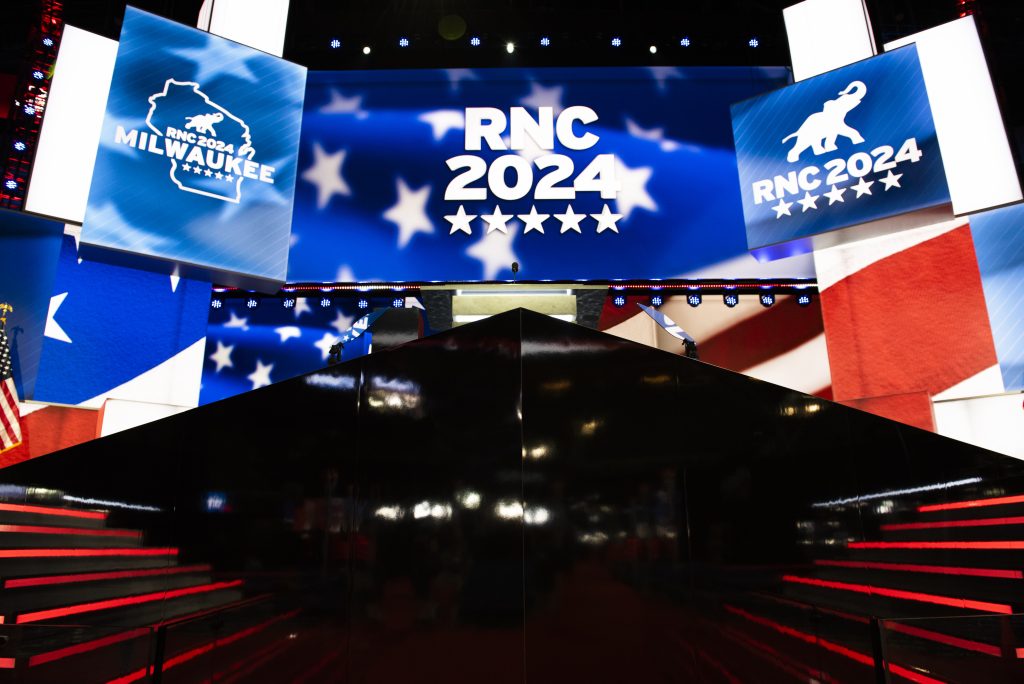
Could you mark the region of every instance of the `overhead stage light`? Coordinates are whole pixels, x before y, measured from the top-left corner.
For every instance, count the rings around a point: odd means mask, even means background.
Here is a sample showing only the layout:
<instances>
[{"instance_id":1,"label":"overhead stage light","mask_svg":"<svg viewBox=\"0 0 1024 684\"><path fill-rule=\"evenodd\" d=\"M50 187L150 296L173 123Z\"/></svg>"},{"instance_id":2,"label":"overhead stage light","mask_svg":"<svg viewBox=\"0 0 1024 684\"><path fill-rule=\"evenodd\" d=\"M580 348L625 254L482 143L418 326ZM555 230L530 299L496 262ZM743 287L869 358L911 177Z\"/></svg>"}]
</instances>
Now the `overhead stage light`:
<instances>
[{"instance_id":1,"label":"overhead stage light","mask_svg":"<svg viewBox=\"0 0 1024 684\"><path fill-rule=\"evenodd\" d=\"M618 308L625 306L626 300L624 296L618 294L613 300L613 305Z\"/></svg>"},{"instance_id":2,"label":"overhead stage light","mask_svg":"<svg viewBox=\"0 0 1024 684\"><path fill-rule=\"evenodd\" d=\"M544 47L548 47L550 44L550 40L549 38L545 36L540 39L540 45Z\"/></svg>"},{"instance_id":3,"label":"overhead stage light","mask_svg":"<svg viewBox=\"0 0 1024 684\"><path fill-rule=\"evenodd\" d=\"M475 47L480 45L481 43L480 38L475 36L473 36L470 40L470 45Z\"/></svg>"},{"instance_id":4,"label":"overhead stage light","mask_svg":"<svg viewBox=\"0 0 1024 684\"><path fill-rule=\"evenodd\" d=\"M662 296L658 295L653 295L650 300L651 305L655 307L659 307L663 304L663 300Z\"/></svg>"},{"instance_id":5,"label":"overhead stage light","mask_svg":"<svg viewBox=\"0 0 1024 684\"><path fill-rule=\"evenodd\" d=\"M49 37L44 37L42 41L43 45L47 47L51 47L55 44L54 43L53 39Z\"/></svg>"},{"instance_id":6,"label":"overhead stage light","mask_svg":"<svg viewBox=\"0 0 1024 684\"><path fill-rule=\"evenodd\" d=\"M689 47L691 44L691 40L687 37L683 37L680 41L680 46L685 47Z\"/></svg>"},{"instance_id":7,"label":"overhead stage light","mask_svg":"<svg viewBox=\"0 0 1024 684\"><path fill-rule=\"evenodd\" d=\"M405 299L401 297L395 297L392 302L392 307L398 309L404 308L405 304Z\"/></svg>"},{"instance_id":8,"label":"overhead stage light","mask_svg":"<svg viewBox=\"0 0 1024 684\"><path fill-rule=\"evenodd\" d=\"M365 55L369 55L371 53L371 49L370 46L364 46L362 49L362 53Z\"/></svg>"},{"instance_id":9,"label":"overhead stage light","mask_svg":"<svg viewBox=\"0 0 1024 684\"><path fill-rule=\"evenodd\" d=\"M296 304L296 299L293 297L287 297L282 300L282 304L284 308L288 309L292 309Z\"/></svg>"},{"instance_id":10,"label":"overhead stage light","mask_svg":"<svg viewBox=\"0 0 1024 684\"><path fill-rule=\"evenodd\" d=\"M698 293L691 293L687 295L687 303L692 307L698 307L702 302L702 295Z\"/></svg>"},{"instance_id":11,"label":"overhead stage light","mask_svg":"<svg viewBox=\"0 0 1024 684\"><path fill-rule=\"evenodd\" d=\"M506 49L507 53L511 54L515 52L515 47L514 43L510 42L509 41L506 45Z\"/></svg>"},{"instance_id":12,"label":"overhead stage light","mask_svg":"<svg viewBox=\"0 0 1024 684\"><path fill-rule=\"evenodd\" d=\"M723 296L723 301L726 306L730 308L737 306L738 302L738 295L734 293L724 293Z\"/></svg>"},{"instance_id":13,"label":"overhead stage light","mask_svg":"<svg viewBox=\"0 0 1024 684\"><path fill-rule=\"evenodd\" d=\"M34 70L32 76L37 80L41 80L45 77L43 72L39 70Z\"/></svg>"},{"instance_id":14,"label":"overhead stage light","mask_svg":"<svg viewBox=\"0 0 1024 684\"><path fill-rule=\"evenodd\" d=\"M13 180L8 180L5 182L5 186L9 189L13 190L17 188L17 182Z\"/></svg>"},{"instance_id":15,"label":"overhead stage light","mask_svg":"<svg viewBox=\"0 0 1024 684\"><path fill-rule=\"evenodd\" d=\"M613 47L617 47L621 46L622 42L620 38L619 37L615 37L611 39L611 44Z\"/></svg>"},{"instance_id":16,"label":"overhead stage light","mask_svg":"<svg viewBox=\"0 0 1024 684\"><path fill-rule=\"evenodd\" d=\"M34 106L30 105L25 105L23 110L26 115L33 116L36 114L36 110Z\"/></svg>"},{"instance_id":17,"label":"overhead stage light","mask_svg":"<svg viewBox=\"0 0 1024 684\"><path fill-rule=\"evenodd\" d=\"M369 304L367 300L365 299L360 299L357 304L358 308L360 309L364 309L368 308Z\"/></svg>"},{"instance_id":18,"label":"overhead stage light","mask_svg":"<svg viewBox=\"0 0 1024 684\"><path fill-rule=\"evenodd\" d=\"M651 45L649 48L650 53L652 54L656 54L657 52L657 48L655 45Z\"/></svg>"},{"instance_id":19,"label":"overhead stage light","mask_svg":"<svg viewBox=\"0 0 1024 684\"><path fill-rule=\"evenodd\" d=\"M246 298L245 303L246 308L250 309L254 309L258 307L260 303L259 298L254 296L250 296Z\"/></svg>"},{"instance_id":20,"label":"overhead stage light","mask_svg":"<svg viewBox=\"0 0 1024 684\"><path fill-rule=\"evenodd\" d=\"M764 292L759 295L759 300L762 306L766 308L771 307L775 302L775 294L768 292Z\"/></svg>"},{"instance_id":21,"label":"overhead stage light","mask_svg":"<svg viewBox=\"0 0 1024 684\"><path fill-rule=\"evenodd\" d=\"M217 298L211 299L211 308L216 309L221 309L223 306L223 301Z\"/></svg>"},{"instance_id":22,"label":"overhead stage light","mask_svg":"<svg viewBox=\"0 0 1024 684\"><path fill-rule=\"evenodd\" d=\"M752 37L748 42L749 47L754 48L760 47L759 46L759 39L756 37Z\"/></svg>"},{"instance_id":23,"label":"overhead stage light","mask_svg":"<svg viewBox=\"0 0 1024 684\"><path fill-rule=\"evenodd\" d=\"M408 47L410 43L408 38L403 37L399 39L399 47L403 48Z\"/></svg>"},{"instance_id":24,"label":"overhead stage light","mask_svg":"<svg viewBox=\"0 0 1024 684\"><path fill-rule=\"evenodd\" d=\"M25 143L21 141L16 141L13 146L15 150L20 151L24 151L27 147Z\"/></svg>"},{"instance_id":25,"label":"overhead stage light","mask_svg":"<svg viewBox=\"0 0 1024 684\"><path fill-rule=\"evenodd\" d=\"M341 47L341 42L339 39L335 38L329 42L329 44L332 49L337 49Z\"/></svg>"},{"instance_id":26,"label":"overhead stage light","mask_svg":"<svg viewBox=\"0 0 1024 684\"><path fill-rule=\"evenodd\" d=\"M797 303L801 306L809 306L811 303L811 296L808 294L799 294L797 297Z\"/></svg>"}]
</instances>

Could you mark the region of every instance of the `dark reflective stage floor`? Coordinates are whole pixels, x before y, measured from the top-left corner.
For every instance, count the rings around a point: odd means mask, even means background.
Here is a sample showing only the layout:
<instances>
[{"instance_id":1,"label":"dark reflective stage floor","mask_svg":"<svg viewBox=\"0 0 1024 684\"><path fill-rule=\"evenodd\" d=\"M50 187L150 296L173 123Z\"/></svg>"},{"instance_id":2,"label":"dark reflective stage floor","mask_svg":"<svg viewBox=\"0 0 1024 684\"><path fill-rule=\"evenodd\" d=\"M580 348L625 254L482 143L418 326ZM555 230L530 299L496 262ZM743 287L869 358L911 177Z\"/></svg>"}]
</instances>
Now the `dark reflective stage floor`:
<instances>
[{"instance_id":1,"label":"dark reflective stage floor","mask_svg":"<svg viewBox=\"0 0 1024 684\"><path fill-rule=\"evenodd\" d=\"M1014 681L1024 676L1024 620L1018 616L1024 584L1024 471L1021 462L750 378L524 311L515 311L10 468L0 473L0 607L3 611L0 675L19 681L160 681L377 682L735 682ZM139 551L97 554L119 543Z\"/></svg>"}]
</instances>

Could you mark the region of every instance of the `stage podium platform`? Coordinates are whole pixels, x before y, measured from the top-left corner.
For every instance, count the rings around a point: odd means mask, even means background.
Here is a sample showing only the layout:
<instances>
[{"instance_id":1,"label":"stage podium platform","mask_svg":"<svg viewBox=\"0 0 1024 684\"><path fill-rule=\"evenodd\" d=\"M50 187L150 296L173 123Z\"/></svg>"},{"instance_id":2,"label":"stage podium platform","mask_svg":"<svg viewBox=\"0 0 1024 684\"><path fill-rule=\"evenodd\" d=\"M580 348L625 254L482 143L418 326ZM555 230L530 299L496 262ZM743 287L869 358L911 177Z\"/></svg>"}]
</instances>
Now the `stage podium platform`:
<instances>
[{"instance_id":1,"label":"stage podium platform","mask_svg":"<svg viewBox=\"0 0 1024 684\"><path fill-rule=\"evenodd\" d=\"M830 402L523 310L515 310L11 467L0 472L0 681L503 682L734 682L1019 681L1024 674L1024 463Z\"/></svg>"}]
</instances>

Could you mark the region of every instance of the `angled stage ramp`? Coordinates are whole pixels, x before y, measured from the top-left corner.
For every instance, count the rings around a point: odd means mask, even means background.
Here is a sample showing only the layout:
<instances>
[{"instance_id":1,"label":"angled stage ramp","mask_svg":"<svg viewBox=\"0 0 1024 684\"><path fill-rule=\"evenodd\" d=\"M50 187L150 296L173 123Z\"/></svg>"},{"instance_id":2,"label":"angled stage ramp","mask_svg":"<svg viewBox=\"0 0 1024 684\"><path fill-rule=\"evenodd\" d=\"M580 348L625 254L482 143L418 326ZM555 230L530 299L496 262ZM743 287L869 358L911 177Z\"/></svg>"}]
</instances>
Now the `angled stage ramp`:
<instances>
[{"instance_id":1,"label":"angled stage ramp","mask_svg":"<svg viewBox=\"0 0 1024 684\"><path fill-rule=\"evenodd\" d=\"M1024 462L717 368L519 309L6 469L0 473L0 681L35 682L794 682L998 682L1024 679Z\"/></svg>"}]
</instances>

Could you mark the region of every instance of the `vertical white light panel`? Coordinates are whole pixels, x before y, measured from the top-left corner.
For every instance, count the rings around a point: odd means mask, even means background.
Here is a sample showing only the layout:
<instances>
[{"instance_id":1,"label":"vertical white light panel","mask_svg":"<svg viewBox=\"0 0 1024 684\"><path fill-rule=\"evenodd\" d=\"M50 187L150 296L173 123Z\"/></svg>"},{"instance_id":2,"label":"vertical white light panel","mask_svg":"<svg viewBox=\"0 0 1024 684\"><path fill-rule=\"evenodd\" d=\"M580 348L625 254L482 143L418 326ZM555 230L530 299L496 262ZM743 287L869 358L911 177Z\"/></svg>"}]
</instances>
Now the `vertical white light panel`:
<instances>
[{"instance_id":1,"label":"vertical white light panel","mask_svg":"<svg viewBox=\"0 0 1024 684\"><path fill-rule=\"evenodd\" d=\"M917 45L955 215L964 215L1022 200L1021 188L974 18L969 16L886 44L887 51L913 43Z\"/></svg>"},{"instance_id":2,"label":"vertical white light panel","mask_svg":"<svg viewBox=\"0 0 1024 684\"><path fill-rule=\"evenodd\" d=\"M79 225L83 221L118 45L116 41L70 26L65 27L58 54L26 200L26 210Z\"/></svg>"},{"instance_id":3,"label":"vertical white light panel","mask_svg":"<svg viewBox=\"0 0 1024 684\"><path fill-rule=\"evenodd\" d=\"M783 10L791 56L794 80L800 81L872 56L876 53L867 11L863 0L806 0Z\"/></svg>"},{"instance_id":4,"label":"vertical white light panel","mask_svg":"<svg viewBox=\"0 0 1024 684\"><path fill-rule=\"evenodd\" d=\"M200 10L197 26L214 34L280 57L283 51L289 4L289 0L205 0Z\"/></svg>"}]
</instances>

